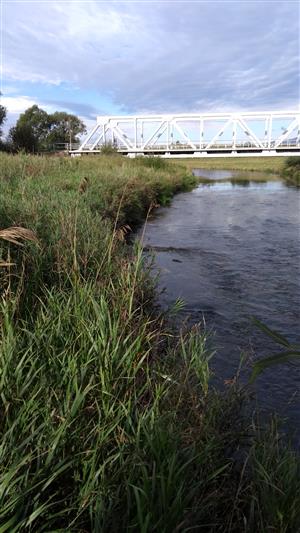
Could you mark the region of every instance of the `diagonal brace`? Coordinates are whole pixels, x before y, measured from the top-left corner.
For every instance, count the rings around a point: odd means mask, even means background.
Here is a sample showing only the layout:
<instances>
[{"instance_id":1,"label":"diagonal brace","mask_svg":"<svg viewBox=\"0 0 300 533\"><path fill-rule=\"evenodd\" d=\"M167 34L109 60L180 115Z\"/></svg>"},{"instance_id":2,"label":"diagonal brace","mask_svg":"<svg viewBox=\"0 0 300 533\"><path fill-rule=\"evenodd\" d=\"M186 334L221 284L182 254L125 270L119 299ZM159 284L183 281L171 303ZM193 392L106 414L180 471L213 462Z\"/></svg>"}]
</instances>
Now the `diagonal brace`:
<instances>
[{"instance_id":1,"label":"diagonal brace","mask_svg":"<svg viewBox=\"0 0 300 533\"><path fill-rule=\"evenodd\" d=\"M223 134L225 130L230 124L232 120L231 117L221 128L213 138L208 144L205 148L205 150L209 149L210 147L214 145L216 140Z\"/></svg>"},{"instance_id":2,"label":"diagonal brace","mask_svg":"<svg viewBox=\"0 0 300 533\"><path fill-rule=\"evenodd\" d=\"M274 148L276 148L286 139L287 139L290 134L298 125L298 120L299 119L295 118L287 129L285 133L280 136L275 143Z\"/></svg>"},{"instance_id":3,"label":"diagonal brace","mask_svg":"<svg viewBox=\"0 0 300 533\"><path fill-rule=\"evenodd\" d=\"M178 131L185 139L190 146L195 150L197 150L197 148L195 144L191 141L187 135L182 129L178 123L177 124L176 120L173 120L172 123Z\"/></svg>"}]
</instances>

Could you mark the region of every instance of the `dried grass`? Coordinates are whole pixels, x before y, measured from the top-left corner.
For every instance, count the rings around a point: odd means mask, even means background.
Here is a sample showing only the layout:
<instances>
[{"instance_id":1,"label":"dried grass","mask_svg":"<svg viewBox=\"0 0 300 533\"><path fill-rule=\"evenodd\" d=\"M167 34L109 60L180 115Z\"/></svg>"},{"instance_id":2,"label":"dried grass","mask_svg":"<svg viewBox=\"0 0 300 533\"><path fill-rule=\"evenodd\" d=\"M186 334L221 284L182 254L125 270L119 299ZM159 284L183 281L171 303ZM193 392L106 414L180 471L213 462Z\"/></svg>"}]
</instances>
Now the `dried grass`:
<instances>
[{"instance_id":1,"label":"dried grass","mask_svg":"<svg viewBox=\"0 0 300 533\"><path fill-rule=\"evenodd\" d=\"M0 267L8 267L15 266L15 263L4 261L0 261Z\"/></svg>"},{"instance_id":2,"label":"dried grass","mask_svg":"<svg viewBox=\"0 0 300 533\"><path fill-rule=\"evenodd\" d=\"M19 246L24 246L24 241L29 241L33 242L38 245L39 243L38 239L35 233L31 230L23 227L14 226L0 230L0 239L10 242Z\"/></svg>"}]
</instances>

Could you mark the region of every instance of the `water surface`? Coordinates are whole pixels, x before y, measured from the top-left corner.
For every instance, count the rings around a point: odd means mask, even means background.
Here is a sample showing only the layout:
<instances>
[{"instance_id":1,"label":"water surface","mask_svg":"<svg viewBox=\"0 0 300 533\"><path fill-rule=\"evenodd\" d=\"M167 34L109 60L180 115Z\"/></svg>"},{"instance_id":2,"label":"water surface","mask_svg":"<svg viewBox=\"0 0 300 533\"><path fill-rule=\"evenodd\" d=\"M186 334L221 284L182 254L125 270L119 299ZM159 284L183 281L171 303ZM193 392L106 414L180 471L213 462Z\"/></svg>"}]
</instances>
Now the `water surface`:
<instances>
[{"instance_id":1,"label":"water surface","mask_svg":"<svg viewBox=\"0 0 300 533\"><path fill-rule=\"evenodd\" d=\"M217 350L213 363L215 378L221 386L236 373L242 352L249 358L265 356L277 351L277 346L255 329L251 321L251 316L256 316L270 327L282 332L290 341L300 342L300 277L299 273L300 257L299 227L300 223L300 189L289 187L279 181L262 183L249 182L247 187L227 182L200 185L191 192L176 195L170 208L159 208L152 219L148 221L144 237L144 246L155 249L155 262L160 271L159 287L165 290L161 293L160 302L163 307L171 305L178 298L184 299L186 306L179 319L188 317L195 322L205 319L207 328L215 331L213 343ZM300 428L300 365L279 365L268 370L257 380L256 386L259 405L268 412L274 410L283 416L287 416L292 429ZM226 171L214 171L214 179L233 176ZM242 374L242 380L247 380L247 366Z\"/></svg>"},{"instance_id":2,"label":"water surface","mask_svg":"<svg viewBox=\"0 0 300 533\"><path fill-rule=\"evenodd\" d=\"M227 180L239 178L246 179L250 181L254 177L256 181L260 181L265 182L271 176L265 173L261 172L255 172L255 173L247 171L227 170L218 170L197 168L193 170L193 174L196 176L205 178L213 180L222 180L229 179ZM278 179L278 176L271 175L274 178Z\"/></svg>"}]
</instances>

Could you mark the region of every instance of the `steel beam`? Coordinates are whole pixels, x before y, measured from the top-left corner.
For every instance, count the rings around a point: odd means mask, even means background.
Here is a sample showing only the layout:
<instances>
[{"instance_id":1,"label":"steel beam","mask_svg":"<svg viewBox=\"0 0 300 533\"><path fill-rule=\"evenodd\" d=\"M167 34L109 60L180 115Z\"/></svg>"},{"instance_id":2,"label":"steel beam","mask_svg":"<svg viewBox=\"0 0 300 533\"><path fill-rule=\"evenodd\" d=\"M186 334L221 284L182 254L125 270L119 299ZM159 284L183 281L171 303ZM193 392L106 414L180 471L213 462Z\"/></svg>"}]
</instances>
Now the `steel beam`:
<instances>
[{"instance_id":1,"label":"steel beam","mask_svg":"<svg viewBox=\"0 0 300 533\"><path fill-rule=\"evenodd\" d=\"M246 149L261 151L274 151L288 147L293 150L300 149L300 111L267 111L265 112L221 113L200 113L156 115L112 116L97 116L97 123L89 133L76 152L97 152L99 147L105 144L108 139L112 139L121 153L136 154L149 152L158 154L169 153L187 152L202 154L224 150L228 152L238 152ZM223 135L230 124L232 128L231 138L225 141ZM295 129L295 138L290 138ZM219 129L220 121L224 123ZM148 134L145 142L145 132ZM244 142L246 134L248 141ZM213 134L217 127L217 133ZM162 135L166 133L162 141ZM218 141L222 136L222 141Z\"/></svg>"}]
</instances>

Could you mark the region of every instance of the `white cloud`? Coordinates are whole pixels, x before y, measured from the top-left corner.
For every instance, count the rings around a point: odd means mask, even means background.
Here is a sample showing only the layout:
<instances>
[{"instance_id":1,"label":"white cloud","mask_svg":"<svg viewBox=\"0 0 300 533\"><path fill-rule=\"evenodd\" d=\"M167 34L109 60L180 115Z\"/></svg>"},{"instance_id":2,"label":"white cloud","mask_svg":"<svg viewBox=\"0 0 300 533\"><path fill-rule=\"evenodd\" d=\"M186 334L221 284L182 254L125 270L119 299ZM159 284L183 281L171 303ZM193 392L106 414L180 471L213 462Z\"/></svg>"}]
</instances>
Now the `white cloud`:
<instances>
[{"instance_id":1,"label":"white cloud","mask_svg":"<svg viewBox=\"0 0 300 533\"><path fill-rule=\"evenodd\" d=\"M94 39L96 43L102 42L108 38L125 38L130 34L134 33L139 22L139 17L119 12L112 8L105 6L99 8L96 2L90 2L85 4L81 3L68 4L67 13L64 6L59 6L59 11L65 22L65 32L69 39L73 39L80 40L81 43L90 42Z\"/></svg>"},{"instance_id":2,"label":"white cloud","mask_svg":"<svg viewBox=\"0 0 300 533\"><path fill-rule=\"evenodd\" d=\"M280 106L283 101L289 101L288 107L295 107L299 100L299 60L297 43L299 34L298 7L290 0L283 2L259 2L224 3L205 2L161 3L95 2L48 2L18 4L18 11L13 10L16 4L6 5L4 12L5 31L4 36L4 71L10 79L57 85L57 91L64 81L82 91L82 104L85 90L93 90L114 100L117 105L131 112L147 109L154 111L179 111L200 110L211 109L217 104L219 108L270 108Z\"/></svg>"},{"instance_id":3,"label":"white cloud","mask_svg":"<svg viewBox=\"0 0 300 533\"><path fill-rule=\"evenodd\" d=\"M94 122L92 119L85 117L80 113L78 113L72 109L72 103L54 101L51 103L36 98L32 98L25 96L1 96L1 103L7 110L7 119L4 124L2 129L3 129L5 135L9 132L10 127L14 126L20 114L33 105L37 105L48 113L50 114L58 110L78 114L80 119L84 122L87 127L90 128Z\"/></svg>"},{"instance_id":4,"label":"white cloud","mask_svg":"<svg viewBox=\"0 0 300 533\"><path fill-rule=\"evenodd\" d=\"M7 108L8 113L17 114L23 113L26 109L34 105L37 105L41 107L50 114L56 110L55 106L51 105L45 104L37 99L32 98L25 96L11 96L5 97L4 95L1 99L2 105Z\"/></svg>"},{"instance_id":5,"label":"white cloud","mask_svg":"<svg viewBox=\"0 0 300 533\"><path fill-rule=\"evenodd\" d=\"M25 96L8 97L2 96L1 101L2 105L8 109L6 110L10 113L16 114L24 112L27 108L32 106L37 103L35 100Z\"/></svg>"}]
</instances>

